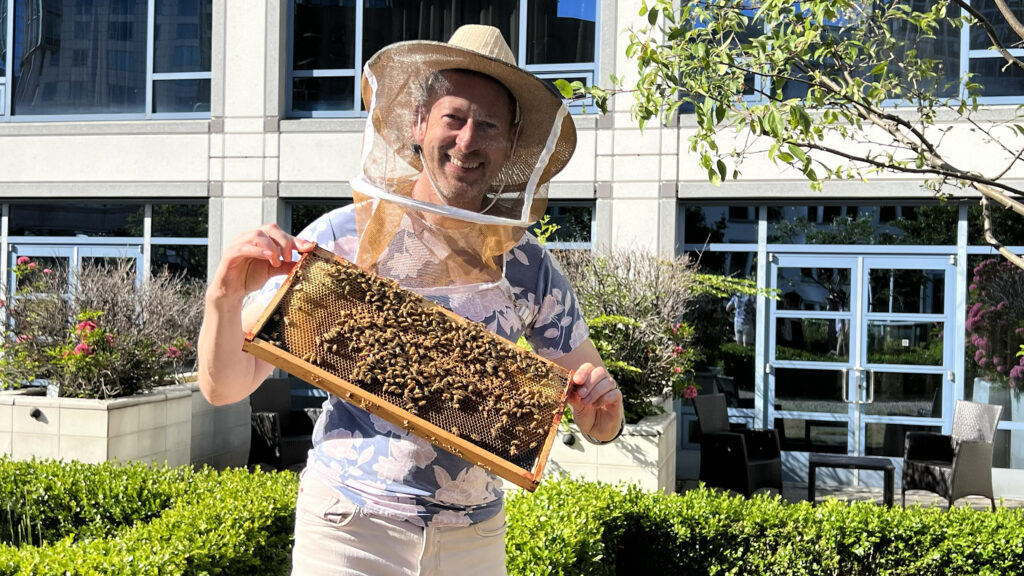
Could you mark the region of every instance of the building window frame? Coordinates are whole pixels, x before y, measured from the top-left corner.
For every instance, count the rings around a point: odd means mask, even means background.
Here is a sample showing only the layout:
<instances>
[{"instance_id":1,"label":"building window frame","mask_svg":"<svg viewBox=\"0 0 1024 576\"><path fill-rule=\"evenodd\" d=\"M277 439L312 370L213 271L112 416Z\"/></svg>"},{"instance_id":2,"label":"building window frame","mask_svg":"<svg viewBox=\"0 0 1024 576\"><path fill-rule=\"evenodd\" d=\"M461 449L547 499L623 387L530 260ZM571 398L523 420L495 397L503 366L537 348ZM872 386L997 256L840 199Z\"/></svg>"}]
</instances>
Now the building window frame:
<instances>
[{"instance_id":1,"label":"building window frame","mask_svg":"<svg viewBox=\"0 0 1024 576\"><path fill-rule=\"evenodd\" d=\"M360 86L363 65L373 54L363 54L364 0L355 0L354 68L294 70L295 18L295 0L288 0L286 20L287 36L285 55L286 64L284 90L286 118L365 118L367 114L362 108ZM352 108L344 110L295 110L293 104L293 91L294 81L299 78L352 78ZM542 79L553 81L562 78L584 79L584 85L591 85L599 76L600 66L599 57L601 50L601 0L595 0L595 29L593 61L581 63L533 64L520 65L523 69ZM527 38L527 12L530 0L518 0L518 19L515 27L520 38ZM591 98L584 101L567 101L571 114L582 114L594 109ZM526 42L520 41L517 48L516 61L521 63L526 61Z\"/></svg>"},{"instance_id":2,"label":"building window frame","mask_svg":"<svg viewBox=\"0 0 1024 576\"><path fill-rule=\"evenodd\" d=\"M13 114L13 90L7 88L14 85L13 70L15 11L16 0L0 0L0 22L5 24L5 29L0 29L0 44L6 47L4 69L0 77L0 123L81 121L134 120L210 119L211 115L210 109L187 112L153 112L154 98L157 83L183 80L204 81L212 84L212 70L183 72L154 72L155 49L156 5L159 0L146 0L146 16L145 95L144 112L109 113L25 114ZM199 2L210 1L212 18L212 0L198 0Z\"/></svg>"},{"instance_id":3,"label":"building window frame","mask_svg":"<svg viewBox=\"0 0 1024 576\"><path fill-rule=\"evenodd\" d=\"M21 245L44 246L48 245L109 246L138 247L142 255L142 276L148 277L153 271L151 254L153 246L200 246L209 249L209 231L203 236L162 236L153 234L153 205L172 204L201 203L178 199L153 199L141 203L144 207L144 217L141 236L14 236L10 234L10 205L21 202L11 201L0 204L0 251L4 255L0 260L0 278L9 279L11 247ZM46 203L33 200L32 204ZM209 215L207 211L207 228L209 225ZM49 202L56 205L64 201ZM128 204L133 202L117 202Z\"/></svg>"}]
</instances>

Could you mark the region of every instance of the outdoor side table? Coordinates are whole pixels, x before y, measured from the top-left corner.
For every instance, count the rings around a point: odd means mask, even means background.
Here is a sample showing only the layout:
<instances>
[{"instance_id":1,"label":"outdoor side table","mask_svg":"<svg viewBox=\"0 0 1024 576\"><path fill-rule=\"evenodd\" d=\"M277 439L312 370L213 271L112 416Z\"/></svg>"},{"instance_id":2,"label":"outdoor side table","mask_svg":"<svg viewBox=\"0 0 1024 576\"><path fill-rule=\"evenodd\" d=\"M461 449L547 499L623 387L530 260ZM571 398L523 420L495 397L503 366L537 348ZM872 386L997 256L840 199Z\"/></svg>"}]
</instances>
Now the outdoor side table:
<instances>
[{"instance_id":1,"label":"outdoor side table","mask_svg":"<svg viewBox=\"0 0 1024 576\"><path fill-rule=\"evenodd\" d=\"M815 504L816 498L816 471L818 467L827 468L858 469L863 470L878 470L884 472L884 503L889 506L893 506L894 498L894 485L895 467L890 459L879 457L851 456L845 455L812 453L809 457L808 501Z\"/></svg>"}]
</instances>

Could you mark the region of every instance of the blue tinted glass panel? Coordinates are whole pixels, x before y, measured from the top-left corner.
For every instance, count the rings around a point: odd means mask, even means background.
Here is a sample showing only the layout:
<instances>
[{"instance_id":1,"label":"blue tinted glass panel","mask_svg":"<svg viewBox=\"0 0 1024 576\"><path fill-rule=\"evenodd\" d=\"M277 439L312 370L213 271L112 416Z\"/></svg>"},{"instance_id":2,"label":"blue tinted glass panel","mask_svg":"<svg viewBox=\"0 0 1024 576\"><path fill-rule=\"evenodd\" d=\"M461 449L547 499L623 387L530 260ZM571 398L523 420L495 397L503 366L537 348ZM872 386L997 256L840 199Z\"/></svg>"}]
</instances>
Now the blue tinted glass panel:
<instances>
[{"instance_id":1,"label":"blue tinted glass panel","mask_svg":"<svg viewBox=\"0 0 1024 576\"><path fill-rule=\"evenodd\" d=\"M999 58L972 59L969 66L969 70L972 75L971 81L982 85L981 95L990 97L999 96L1019 96L1024 95L1024 71L1015 66L1007 66L1004 58Z\"/></svg>"},{"instance_id":2,"label":"blue tinted glass panel","mask_svg":"<svg viewBox=\"0 0 1024 576\"><path fill-rule=\"evenodd\" d=\"M11 203L9 214L9 235L14 236L126 236L130 237L143 236L144 205L140 204L66 203L32 204Z\"/></svg>"},{"instance_id":3,"label":"blue tinted glass panel","mask_svg":"<svg viewBox=\"0 0 1024 576\"><path fill-rule=\"evenodd\" d=\"M1004 47L1017 47L1021 40L1008 23L1006 18L1002 16L994 0L970 0L971 8L977 11L985 17L995 30L996 36ZM982 25L974 25L970 27L969 38L970 50L981 50L988 49L994 45ZM1024 20L1024 6L1019 2L1007 2L1008 7L1018 20Z\"/></svg>"},{"instance_id":4,"label":"blue tinted glass panel","mask_svg":"<svg viewBox=\"0 0 1024 576\"><path fill-rule=\"evenodd\" d=\"M146 0L95 0L88 2L73 0L56 0L52 2L35 2L17 0L15 4L13 85L11 93L13 114L28 115L144 113L146 88Z\"/></svg>"},{"instance_id":5,"label":"blue tinted glass panel","mask_svg":"<svg viewBox=\"0 0 1024 576\"><path fill-rule=\"evenodd\" d=\"M355 67L355 3L332 0L295 0L294 8L293 53L293 70L332 69L350 69ZM368 32L373 28L367 23L363 28ZM364 54L364 58L369 58L370 54Z\"/></svg>"},{"instance_id":6,"label":"blue tinted glass panel","mask_svg":"<svg viewBox=\"0 0 1024 576\"><path fill-rule=\"evenodd\" d=\"M353 77L314 77L312 78L297 78L293 79L292 108L295 111L350 110L353 108Z\"/></svg>"},{"instance_id":7,"label":"blue tinted glass panel","mask_svg":"<svg viewBox=\"0 0 1024 576\"><path fill-rule=\"evenodd\" d=\"M185 80L169 80L153 81L153 113L210 113L211 80L206 79L189 79Z\"/></svg>"},{"instance_id":8,"label":"blue tinted glass panel","mask_svg":"<svg viewBox=\"0 0 1024 576\"><path fill-rule=\"evenodd\" d=\"M155 6L154 53L154 72L159 73L184 72L210 72L212 16L212 0L156 0Z\"/></svg>"},{"instance_id":9,"label":"blue tinted glass panel","mask_svg":"<svg viewBox=\"0 0 1024 576\"><path fill-rule=\"evenodd\" d=\"M597 0L532 0L528 5L526 39L526 63L531 64L588 63L595 60L595 35L597 8Z\"/></svg>"}]
</instances>

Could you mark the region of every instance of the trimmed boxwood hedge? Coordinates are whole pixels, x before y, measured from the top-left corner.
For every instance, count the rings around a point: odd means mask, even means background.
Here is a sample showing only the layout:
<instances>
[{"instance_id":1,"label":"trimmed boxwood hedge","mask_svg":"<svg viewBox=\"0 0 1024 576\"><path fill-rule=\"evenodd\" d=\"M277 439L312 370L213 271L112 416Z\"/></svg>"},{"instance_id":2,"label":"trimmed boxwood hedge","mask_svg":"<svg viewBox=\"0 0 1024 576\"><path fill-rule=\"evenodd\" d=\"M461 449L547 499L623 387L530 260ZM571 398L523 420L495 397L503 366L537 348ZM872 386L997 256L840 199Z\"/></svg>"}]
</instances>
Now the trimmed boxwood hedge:
<instances>
[{"instance_id":1,"label":"trimmed boxwood hedge","mask_svg":"<svg viewBox=\"0 0 1024 576\"><path fill-rule=\"evenodd\" d=\"M123 465L46 461L18 462L0 458L0 575L33 574L50 576L55 574L168 575L226 574L273 575L288 573L298 479L294 472L269 473L239 469L223 471L152 467L138 464Z\"/></svg>"},{"instance_id":2,"label":"trimmed boxwood hedge","mask_svg":"<svg viewBox=\"0 0 1024 576\"><path fill-rule=\"evenodd\" d=\"M545 480L535 493L515 492L508 497L507 563L510 576L543 575L681 574L694 575L996 575L1024 573L1024 510L1002 508L995 512L956 508L949 512L933 508L892 508L830 500L813 507L809 503L788 504L775 497L760 496L749 500L703 489L669 495L626 487L562 478ZM46 461L16 462L0 458L0 575L202 575L283 575L289 573L297 476L290 472L270 473L240 469L223 471Z\"/></svg>"},{"instance_id":3,"label":"trimmed boxwood hedge","mask_svg":"<svg viewBox=\"0 0 1024 576\"><path fill-rule=\"evenodd\" d=\"M704 489L669 495L567 479L544 481L534 494L519 492L508 497L508 530L506 537L509 575L519 576L546 574L585 575L642 574L647 575L980 575L1024 574L1024 510L1000 508L995 512L958 507L948 512L937 508L890 508L868 503L851 503L829 500L814 506L806 502L789 504L776 497L761 496L749 499Z\"/></svg>"}]
</instances>

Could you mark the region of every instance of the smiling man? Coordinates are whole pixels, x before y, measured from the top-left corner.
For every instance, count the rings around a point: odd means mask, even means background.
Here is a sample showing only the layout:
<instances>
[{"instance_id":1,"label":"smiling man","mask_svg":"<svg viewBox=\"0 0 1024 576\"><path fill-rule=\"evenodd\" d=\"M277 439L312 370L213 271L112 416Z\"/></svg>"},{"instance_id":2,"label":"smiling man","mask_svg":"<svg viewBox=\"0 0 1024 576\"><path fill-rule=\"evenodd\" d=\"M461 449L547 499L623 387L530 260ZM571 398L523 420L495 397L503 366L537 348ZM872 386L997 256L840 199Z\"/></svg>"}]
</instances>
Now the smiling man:
<instances>
[{"instance_id":1,"label":"smiling man","mask_svg":"<svg viewBox=\"0 0 1024 576\"><path fill-rule=\"evenodd\" d=\"M253 392L272 370L270 365L240 351L245 332L259 316L300 253L317 244L367 270L389 278L513 342L524 335L536 352L575 372L569 399L576 423L592 443L614 441L624 426L621 394L593 346L573 292L552 257L526 230L545 211L547 182L566 165L575 147L575 128L559 96L543 82L516 66L510 49L495 27L463 26L445 43L418 41L393 44L371 58L364 71L361 94L369 114L361 154L362 173L351 181L354 204L323 215L295 238L272 223L240 235L227 246L207 292L205 317L199 340L199 381L204 394L214 405L235 402ZM505 575L503 487L490 472L330 395L317 422L297 504L292 574L455 575Z\"/></svg>"}]
</instances>

